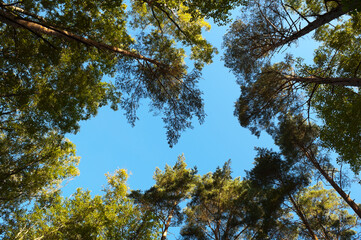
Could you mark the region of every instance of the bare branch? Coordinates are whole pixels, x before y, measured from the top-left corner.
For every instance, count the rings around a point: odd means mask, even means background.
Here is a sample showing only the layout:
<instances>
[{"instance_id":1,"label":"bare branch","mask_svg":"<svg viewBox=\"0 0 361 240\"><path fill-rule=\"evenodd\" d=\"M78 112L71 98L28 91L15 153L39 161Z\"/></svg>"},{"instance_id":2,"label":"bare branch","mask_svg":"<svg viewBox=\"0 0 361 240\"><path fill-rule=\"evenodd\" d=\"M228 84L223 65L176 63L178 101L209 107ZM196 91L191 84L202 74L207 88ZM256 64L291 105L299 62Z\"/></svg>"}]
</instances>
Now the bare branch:
<instances>
[{"instance_id":1,"label":"bare branch","mask_svg":"<svg viewBox=\"0 0 361 240\"><path fill-rule=\"evenodd\" d=\"M290 5L288 4L286 4L284 5L290 8L297 13L300 17L306 21L307 21L308 24L312 23L305 17L307 16L302 15L299 11Z\"/></svg>"}]
</instances>

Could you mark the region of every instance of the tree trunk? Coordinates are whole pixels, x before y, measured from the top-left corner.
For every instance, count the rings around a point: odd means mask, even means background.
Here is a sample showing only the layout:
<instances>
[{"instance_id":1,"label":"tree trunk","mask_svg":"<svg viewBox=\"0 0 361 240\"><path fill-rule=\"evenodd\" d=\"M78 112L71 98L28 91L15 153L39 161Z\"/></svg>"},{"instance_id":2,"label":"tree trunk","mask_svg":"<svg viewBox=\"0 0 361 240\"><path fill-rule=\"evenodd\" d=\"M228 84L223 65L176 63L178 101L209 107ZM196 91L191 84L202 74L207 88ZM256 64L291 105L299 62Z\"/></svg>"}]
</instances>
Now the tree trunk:
<instances>
[{"instance_id":1,"label":"tree trunk","mask_svg":"<svg viewBox=\"0 0 361 240\"><path fill-rule=\"evenodd\" d=\"M294 207L297 214L301 219L307 230L308 230L309 234L313 240L318 240L317 236L315 234L309 224L306 218L301 210L295 201L292 197L293 196L289 195L289 198L291 202Z\"/></svg>"},{"instance_id":2,"label":"tree trunk","mask_svg":"<svg viewBox=\"0 0 361 240\"><path fill-rule=\"evenodd\" d=\"M320 165L313 155L312 151L309 151L303 147L300 147L302 151L305 155L311 162L314 166L323 176L338 193L346 202L353 210L358 216L361 220L361 210L360 208L343 190L327 173Z\"/></svg>"},{"instance_id":3,"label":"tree trunk","mask_svg":"<svg viewBox=\"0 0 361 240\"><path fill-rule=\"evenodd\" d=\"M283 75L283 77L290 81L306 83L310 83L325 84L329 85L348 86L361 87L361 78L357 78L337 77L333 78L313 77L306 77L287 75Z\"/></svg>"},{"instance_id":4,"label":"tree trunk","mask_svg":"<svg viewBox=\"0 0 361 240\"><path fill-rule=\"evenodd\" d=\"M173 214L174 210L171 210L169 215L168 216L163 232L161 238L161 240L166 240L167 234L171 221L173 217Z\"/></svg>"}]
</instances>

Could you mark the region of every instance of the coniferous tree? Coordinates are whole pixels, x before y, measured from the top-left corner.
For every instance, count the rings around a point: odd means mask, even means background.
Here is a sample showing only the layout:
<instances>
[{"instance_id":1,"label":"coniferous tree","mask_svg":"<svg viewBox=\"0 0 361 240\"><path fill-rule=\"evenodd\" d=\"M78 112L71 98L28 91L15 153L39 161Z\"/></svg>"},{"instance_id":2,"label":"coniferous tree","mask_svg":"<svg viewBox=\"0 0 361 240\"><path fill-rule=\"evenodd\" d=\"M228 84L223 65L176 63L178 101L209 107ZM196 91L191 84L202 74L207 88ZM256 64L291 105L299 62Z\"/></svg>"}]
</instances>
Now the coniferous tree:
<instances>
[{"instance_id":1,"label":"coniferous tree","mask_svg":"<svg viewBox=\"0 0 361 240\"><path fill-rule=\"evenodd\" d=\"M74 165L74 146L63 137L68 133L76 133L79 129L79 122L96 115L99 108L109 104L113 110L123 108L130 123L134 124L137 118L136 111L142 99L146 98L150 100L151 109L162 113L167 130L168 141L171 146L177 142L181 132L190 127L194 116L202 123L205 115L200 91L197 86L204 65L210 63L216 50L202 36L202 31L211 29L204 17L219 18L219 22L225 22L232 7L241 3L239 0L214 2L205 6L202 1L130 1L129 6L123 1L103 1L93 0L85 1L69 0L63 1L31 0L17 1L5 0L0 2L0 172L1 207L19 206L23 203L31 200L35 193L54 181L59 181L73 175L75 171L68 171L69 166ZM190 57L194 64L192 71L185 63L185 49L189 49ZM114 77L114 80L106 80L108 76ZM49 175L50 169L56 173ZM64 162L64 166L60 166L59 162Z\"/></svg>"},{"instance_id":2,"label":"coniferous tree","mask_svg":"<svg viewBox=\"0 0 361 240\"><path fill-rule=\"evenodd\" d=\"M296 115L301 113L309 120L313 113L320 119L320 137L323 146L336 152L339 156L338 162L348 163L351 169L357 174L360 169L361 136L360 123L355 120L360 118L360 97L358 90L361 85L360 71L360 2L355 0L309 1L299 0L295 1L283 0L276 1L260 0L253 0L246 3L247 9L238 21L234 22L224 39L224 44L226 51L224 58L226 64L235 74L241 87L241 95L236 104L235 114L238 118L242 126L247 127L255 134L259 135L261 131L271 128L279 116L290 114ZM319 46L314 53L314 64L305 63L302 59L289 53L284 54L284 60L276 63L271 58L276 54L314 30L313 39L319 42Z\"/></svg>"},{"instance_id":3,"label":"coniferous tree","mask_svg":"<svg viewBox=\"0 0 361 240\"><path fill-rule=\"evenodd\" d=\"M89 191L78 189L71 197L67 198L60 196L60 192L50 193L46 193L39 197L30 212L18 211L12 219L6 223L2 223L2 235L3 239L58 239L122 239L126 240L133 239L156 239L161 229L152 212L142 210L139 206L135 205L131 199L127 197L128 189L126 182L128 176L125 170L118 170L113 174L107 174L108 183L103 196L98 195L92 196Z\"/></svg>"},{"instance_id":4,"label":"coniferous tree","mask_svg":"<svg viewBox=\"0 0 361 240\"><path fill-rule=\"evenodd\" d=\"M130 195L142 208L153 213L156 217L157 221L162 225L162 231L161 240L165 240L167 236L170 227L180 225L183 219L183 214L181 210L180 204L191 197L193 189L199 177L195 175L197 171L194 169L188 169L183 155L181 155L173 167L166 165L164 172L157 168L154 174L155 185L143 192L139 191L133 191Z\"/></svg>"}]
</instances>

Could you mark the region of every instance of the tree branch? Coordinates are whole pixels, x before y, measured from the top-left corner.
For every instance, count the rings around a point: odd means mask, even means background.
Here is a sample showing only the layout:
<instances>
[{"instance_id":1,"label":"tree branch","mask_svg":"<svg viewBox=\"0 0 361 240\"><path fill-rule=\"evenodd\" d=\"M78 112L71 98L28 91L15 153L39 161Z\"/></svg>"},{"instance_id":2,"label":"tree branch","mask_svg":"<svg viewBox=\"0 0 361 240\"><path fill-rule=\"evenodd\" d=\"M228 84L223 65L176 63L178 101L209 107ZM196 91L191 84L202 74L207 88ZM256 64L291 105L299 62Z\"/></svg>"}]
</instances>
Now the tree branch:
<instances>
[{"instance_id":1,"label":"tree branch","mask_svg":"<svg viewBox=\"0 0 361 240\"><path fill-rule=\"evenodd\" d=\"M295 32L286 38L273 45L271 49L269 51L275 50L277 48L290 43L293 41L298 39L304 36L314 30L326 24L351 11L352 10L344 10L341 5L331 11L319 16L312 22L311 22L306 26L300 30L296 32Z\"/></svg>"},{"instance_id":2,"label":"tree branch","mask_svg":"<svg viewBox=\"0 0 361 240\"><path fill-rule=\"evenodd\" d=\"M38 23L21 17L17 17L10 13L2 10L0 10L0 21L17 28L23 28L37 34L43 34L64 39L68 41L76 41L85 45L95 47L99 49L105 50L125 56L146 61L155 64L159 66L163 64L154 59L149 58L137 53L126 50L113 46L109 45L86 38L65 30L56 28L51 26L47 26L42 23Z\"/></svg>"}]
</instances>

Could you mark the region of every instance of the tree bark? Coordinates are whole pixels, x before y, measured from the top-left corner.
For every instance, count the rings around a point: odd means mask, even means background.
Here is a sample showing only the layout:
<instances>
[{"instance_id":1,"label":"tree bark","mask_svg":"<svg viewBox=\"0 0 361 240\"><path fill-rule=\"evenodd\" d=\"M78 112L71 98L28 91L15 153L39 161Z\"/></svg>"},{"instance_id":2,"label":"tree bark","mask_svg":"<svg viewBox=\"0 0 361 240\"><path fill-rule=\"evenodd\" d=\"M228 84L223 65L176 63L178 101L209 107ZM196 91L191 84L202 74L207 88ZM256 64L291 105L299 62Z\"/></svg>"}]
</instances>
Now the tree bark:
<instances>
[{"instance_id":1,"label":"tree bark","mask_svg":"<svg viewBox=\"0 0 361 240\"><path fill-rule=\"evenodd\" d=\"M126 50L113 46L109 45L86 38L65 30L50 26L46 25L47 24L35 22L15 15L6 11L0 10L0 21L4 23L12 26L18 28L22 28L28 30L37 34L43 34L64 39L67 41L76 41L86 45L95 47L99 49L105 50L140 60L143 60L157 65L161 65L161 63L154 59L148 58L144 56L137 53Z\"/></svg>"},{"instance_id":2,"label":"tree bark","mask_svg":"<svg viewBox=\"0 0 361 240\"><path fill-rule=\"evenodd\" d=\"M289 195L289 198L291 202L294 207L297 214L301 219L303 223L308 231L312 239L317 240L318 240L317 236L315 234L309 224L306 218L301 210L291 195Z\"/></svg>"},{"instance_id":3,"label":"tree bark","mask_svg":"<svg viewBox=\"0 0 361 240\"><path fill-rule=\"evenodd\" d=\"M361 210L360 208L343 190L327 173L320 165L313 154L312 151L309 151L305 148L301 146L300 148L305 155L311 162L314 166L323 176L338 193L346 202L353 210L358 216L361 220Z\"/></svg>"},{"instance_id":4,"label":"tree bark","mask_svg":"<svg viewBox=\"0 0 361 240\"><path fill-rule=\"evenodd\" d=\"M170 224L173 217L173 214L174 210L173 208L170 212L170 214L168 216L164 229L162 233L161 240L166 240L167 235Z\"/></svg>"},{"instance_id":5,"label":"tree bark","mask_svg":"<svg viewBox=\"0 0 361 240\"><path fill-rule=\"evenodd\" d=\"M338 77L332 78L312 77L305 77L289 75L282 76L288 80L297 82L310 83L324 84L331 85L346 86L361 87L361 78L356 78Z\"/></svg>"}]
</instances>

